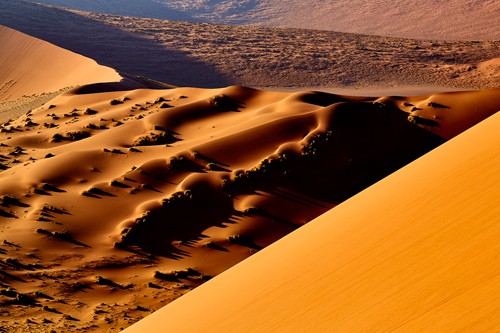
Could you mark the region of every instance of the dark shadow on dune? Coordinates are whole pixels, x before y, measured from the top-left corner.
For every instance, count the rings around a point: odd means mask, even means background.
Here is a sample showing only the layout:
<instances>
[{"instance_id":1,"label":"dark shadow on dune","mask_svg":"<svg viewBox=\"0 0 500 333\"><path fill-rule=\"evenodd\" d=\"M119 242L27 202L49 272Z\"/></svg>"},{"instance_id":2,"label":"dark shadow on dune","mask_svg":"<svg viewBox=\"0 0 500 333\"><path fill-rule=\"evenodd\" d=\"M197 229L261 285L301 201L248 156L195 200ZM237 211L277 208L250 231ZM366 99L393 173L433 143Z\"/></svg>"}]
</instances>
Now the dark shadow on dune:
<instances>
[{"instance_id":1,"label":"dark shadow on dune","mask_svg":"<svg viewBox=\"0 0 500 333\"><path fill-rule=\"evenodd\" d=\"M3 278L2 280L9 279L21 282L25 282L27 281L14 275L8 273L3 270L0 270L0 276L4 277Z\"/></svg>"},{"instance_id":2,"label":"dark shadow on dune","mask_svg":"<svg viewBox=\"0 0 500 333\"><path fill-rule=\"evenodd\" d=\"M167 84L140 76L132 76L125 73L120 73L123 78L120 82L109 82L89 84L72 89L69 93L78 95L91 94L112 91L126 91L130 90L147 88L150 89L170 89L176 87L171 85Z\"/></svg>"},{"instance_id":3,"label":"dark shadow on dune","mask_svg":"<svg viewBox=\"0 0 500 333\"><path fill-rule=\"evenodd\" d=\"M331 105L335 103L346 101L343 97L339 95L326 93L322 92L318 92L314 91L316 92L305 93L304 95L300 96L300 100L306 103L320 106L325 107Z\"/></svg>"},{"instance_id":4,"label":"dark shadow on dune","mask_svg":"<svg viewBox=\"0 0 500 333\"><path fill-rule=\"evenodd\" d=\"M234 215L234 211L231 199L224 194L204 184L199 184L188 191L175 193L162 201L162 206L149 212L136 220L132 227L123 230L121 241L114 246L125 249L131 246L137 246L143 251L174 259L180 259L190 255L181 247L189 246L207 237L202 233L208 228L215 226L223 228L225 223Z\"/></svg>"},{"instance_id":5,"label":"dark shadow on dune","mask_svg":"<svg viewBox=\"0 0 500 333\"><path fill-rule=\"evenodd\" d=\"M178 86L219 87L231 84L227 78L210 66L192 59L182 52L165 48L153 42L138 35L123 31L110 26L61 9L22 1L14 1L0 0L0 24L4 25L93 59L99 63L133 75L140 75Z\"/></svg>"},{"instance_id":6,"label":"dark shadow on dune","mask_svg":"<svg viewBox=\"0 0 500 333\"><path fill-rule=\"evenodd\" d=\"M17 218L16 216L12 214L1 209L0 210L0 217L13 218Z\"/></svg>"}]
</instances>

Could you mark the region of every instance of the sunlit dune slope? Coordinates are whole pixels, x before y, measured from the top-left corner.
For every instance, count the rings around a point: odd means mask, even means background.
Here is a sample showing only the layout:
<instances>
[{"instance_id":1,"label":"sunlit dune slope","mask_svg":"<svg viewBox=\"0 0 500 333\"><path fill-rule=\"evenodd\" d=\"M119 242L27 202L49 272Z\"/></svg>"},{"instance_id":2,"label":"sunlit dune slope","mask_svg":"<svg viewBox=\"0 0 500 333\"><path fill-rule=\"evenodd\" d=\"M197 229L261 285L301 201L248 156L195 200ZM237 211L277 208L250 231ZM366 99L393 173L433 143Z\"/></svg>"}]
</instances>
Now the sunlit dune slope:
<instances>
[{"instance_id":1,"label":"sunlit dune slope","mask_svg":"<svg viewBox=\"0 0 500 333\"><path fill-rule=\"evenodd\" d=\"M45 317L53 322L44 328L64 327L66 331L118 328L128 325L244 259L437 146L455 134L454 127L467 128L499 110L498 90L432 95L408 98L396 97L366 98L311 92L288 93L265 91L236 86L218 89L182 88L159 90L106 91L109 85L90 85L69 91L21 117L0 125L0 232L6 242L0 245L0 267L4 277L0 299L12 318L1 325L17 320L20 333L31 327L24 319ZM33 294L36 290L53 298L45 298ZM42 303L58 312L43 311ZM14 311L14 306L21 306L22 311Z\"/></svg>"},{"instance_id":2,"label":"sunlit dune slope","mask_svg":"<svg viewBox=\"0 0 500 333\"><path fill-rule=\"evenodd\" d=\"M115 70L99 65L93 60L71 52L51 44L0 25L0 44L2 48L0 55L0 102L15 100L23 96L53 92L66 87L99 82L121 81L121 77Z\"/></svg>"},{"instance_id":3,"label":"sunlit dune slope","mask_svg":"<svg viewBox=\"0 0 500 333\"><path fill-rule=\"evenodd\" d=\"M310 332L494 332L500 330L499 304L500 278L499 246L500 228L500 112L491 117L316 219L310 223L126 330L127 333L140 332L289 332L293 331Z\"/></svg>"}]
</instances>

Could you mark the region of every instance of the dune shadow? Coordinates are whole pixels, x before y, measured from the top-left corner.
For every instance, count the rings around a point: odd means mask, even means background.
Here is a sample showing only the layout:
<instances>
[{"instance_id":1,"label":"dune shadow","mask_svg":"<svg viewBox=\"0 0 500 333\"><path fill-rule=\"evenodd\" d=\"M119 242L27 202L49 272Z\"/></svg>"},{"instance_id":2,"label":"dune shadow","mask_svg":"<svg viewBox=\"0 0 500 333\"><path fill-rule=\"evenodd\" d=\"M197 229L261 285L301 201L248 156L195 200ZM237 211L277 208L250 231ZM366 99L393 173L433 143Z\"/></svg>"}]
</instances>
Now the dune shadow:
<instances>
[{"instance_id":1,"label":"dune shadow","mask_svg":"<svg viewBox=\"0 0 500 333\"><path fill-rule=\"evenodd\" d=\"M230 85L228 79L211 66L195 60L182 52L166 48L149 39L144 38L137 34L130 33L105 24L62 9L28 2L0 0L0 24L7 26L95 60L102 65L109 66L131 75L140 75L178 86L218 87Z\"/></svg>"}]
</instances>

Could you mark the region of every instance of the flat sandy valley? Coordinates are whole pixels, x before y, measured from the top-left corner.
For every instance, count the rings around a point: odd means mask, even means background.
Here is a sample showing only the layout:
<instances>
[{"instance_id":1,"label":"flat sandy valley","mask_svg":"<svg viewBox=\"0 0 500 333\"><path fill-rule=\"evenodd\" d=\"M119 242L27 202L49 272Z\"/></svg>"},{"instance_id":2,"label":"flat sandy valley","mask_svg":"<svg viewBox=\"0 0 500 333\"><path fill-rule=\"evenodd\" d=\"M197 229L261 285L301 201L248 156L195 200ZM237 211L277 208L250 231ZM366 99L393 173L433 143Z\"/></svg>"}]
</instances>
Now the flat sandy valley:
<instances>
[{"instance_id":1,"label":"flat sandy valley","mask_svg":"<svg viewBox=\"0 0 500 333\"><path fill-rule=\"evenodd\" d=\"M124 0L122 15L91 0L84 9L68 1L45 1L51 5L0 0L0 283L0 332L166 332L326 331L343 332L493 332L500 329L498 294L500 200L499 126L500 96L500 40L473 36L496 36L482 6L470 16L485 18L465 27L461 40L451 19L436 22L443 32L441 38L415 36L419 29L409 28L397 35L381 25L370 34L356 34L340 25L318 30L317 24L308 24L302 8L296 1L285 12L282 5L258 0L254 7L219 0L220 17L206 20L211 5L202 0L196 9L181 1L172 1L164 12L161 2L143 1L142 14L155 8L167 18L131 16L134 6ZM435 8L437 12L454 8L449 17L461 16L454 0L452 7ZM361 24L364 10L343 21ZM265 17L274 17L277 24L263 24ZM488 2L490 12L498 11L499 5ZM387 1L387 17L396 17ZM315 10L319 22L329 22ZM325 14L334 7L325 4ZM426 1L421 10L432 8Z\"/></svg>"}]
</instances>

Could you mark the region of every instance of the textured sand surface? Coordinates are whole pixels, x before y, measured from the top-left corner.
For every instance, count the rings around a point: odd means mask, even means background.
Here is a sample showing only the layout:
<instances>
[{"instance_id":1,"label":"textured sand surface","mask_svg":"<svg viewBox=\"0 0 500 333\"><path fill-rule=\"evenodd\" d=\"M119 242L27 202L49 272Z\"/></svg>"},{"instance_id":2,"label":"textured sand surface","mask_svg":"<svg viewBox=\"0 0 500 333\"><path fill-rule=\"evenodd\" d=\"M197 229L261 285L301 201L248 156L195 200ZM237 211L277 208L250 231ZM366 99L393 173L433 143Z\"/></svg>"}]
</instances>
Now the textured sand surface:
<instances>
[{"instance_id":1,"label":"textured sand surface","mask_svg":"<svg viewBox=\"0 0 500 333\"><path fill-rule=\"evenodd\" d=\"M4 24L96 60L100 63L134 75L141 75L179 86L222 87L233 84L258 87L339 87L358 88L408 86L435 86L471 89L496 88L500 85L499 71L500 41L462 42L418 41L414 40L308 30L247 27L178 22L94 14L65 10L33 4L0 0L0 23Z\"/></svg>"},{"instance_id":2,"label":"textured sand surface","mask_svg":"<svg viewBox=\"0 0 500 333\"><path fill-rule=\"evenodd\" d=\"M0 153L1 235L5 241L1 246L2 297L4 319L0 324L20 333L39 325L41 330L61 329L65 331L116 329L125 327L277 240L448 139L498 110L500 103L498 90L437 94L414 97L362 98L312 92L284 93L233 87L217 89L181 88L165 90L138 90L89 93L93 86L85 86L67 92L23 116L0 126Z\"/></svg>"},{"instance_id":3,"label":"textured sand surface","mask_svg":"<svg viewBox=\"0 0 500 333\"><path fill-rule=\"evenodd\" d=\"M384 73L393 73L396 82L421 83L420 89L447 89L451 79L444 79L437 68L426 72L427 60L436 58L435 49L442 51L446 74L453 73L456 85L476 87L483 90L424 94L415 96L357 97L310 91L286 92L268 91L236 86L211 89L174 87L100 66L91 60L11 30L0 27L0 38L4 38L0 83L16 79L16 84L3 86L7 96L20 95L19 99L3 101L0 108L12 114L28 112L16 119L0 120L0 241L0 331L15 332L100 332L121 330L295 230L374 183L500 110L500 90L483 88L497 86L499 71L497 43L439 43L334 34L344 50L351 48L341 68L358 68L351 74L339 77L342 85L380 87L384 84L369 81ZM0 21L7 19L33 31L52 36L115 63L142 65L153 74L167 69L168 77L182 81L186 76L213 86L221 77L269 85L322 86L317 64L307 65L320 51L316 49L307 58L284 63L284 69L269 73L268 66L308 49L322 33L297 30L248 28L134 19L67 11L21 2L9 2L0 8ZM372 51L383 46L393 53L385 61L399 64L396 70L370 70L371 66L348 56ZM239 63L245 73L236 75L234 51L246 56L255 49L256 68L249 59ZM423 63L396 51L404 45L414 45ZM93 80L97 82L60 93L71 79ZM286 56L263 56L273 47L280 49L289 44L293 52ZM408 177L409 187L419 189L420 179ZM230 44L226 49L217 34L222 33ZM365 237L371 229L362 231L353 237ZM373 201L367 200L366 210L377 204ZM285 73L275 81L275 73ZM348 80L358 77L356 85ZM268 43L269 35L277 44Z\"/></svg>"},{"instance_id":4,"label":"textured sand surface","mask_svg":"<svg viewBox=\"0 0 500 333\"><path fill-rule=\"evenodd\" d=\"M500 4L494 0L479 1L463 0L433 1L429 0L411 1L406 0L388 1L337 0L333 1L304 1L294 0L282 1L260 0L223 0L219 1L207 0L190 1L180 0L166 0L162 1L144 0L81 1L75 0L40 0L39 2L101 13L190 21L202 21L216 23L251 24L338 31L424 39L485 40L500 39Z\"/></svg>"},{"instance_id":5,"label":"textured sand surface","mask_svg":"<svg viewBox=\"0 0 500 333\"><path fill-rule=\"evenodd\" d=\"M499 251L500 223L500 112L335 208L293 233L126 330L127 333L176 331L181 332L397 332L494 332L500 330L499 304L500 272Z\"/></svg>"},{"instance_id":6,"label":"textured sand surface","mask_svg":"<svg viewBox=\"0 0 500 333\"><path fill-rule=\"evenodd\" d=\"M21 97L57 91L65 87L100 82L120 81L121 77L115 70L99 65L93 60L76 54L51 44L0 25L0 42L2 49L0 56L0 102L16 100Z\"/></svg>"}]
</instances>

